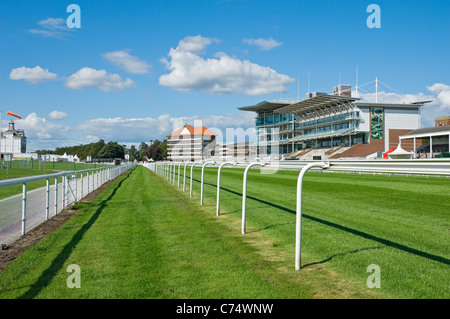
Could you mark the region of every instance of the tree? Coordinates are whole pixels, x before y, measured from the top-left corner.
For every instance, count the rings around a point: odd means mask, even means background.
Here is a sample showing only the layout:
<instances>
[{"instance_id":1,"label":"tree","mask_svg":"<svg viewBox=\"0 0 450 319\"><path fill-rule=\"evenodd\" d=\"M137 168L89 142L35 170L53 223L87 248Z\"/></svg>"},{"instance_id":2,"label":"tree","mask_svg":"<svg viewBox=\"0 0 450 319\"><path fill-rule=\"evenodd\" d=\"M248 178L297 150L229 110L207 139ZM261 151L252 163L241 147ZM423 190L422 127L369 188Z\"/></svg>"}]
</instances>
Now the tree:
<instances>
[{"instance_id":1,"label":"tree","mask_svg":"<svg viewBox=\"0 0 450 319\"><path fill-rule=\"evenodd\" d=\"M136 157L136 153L137 151L135 145L131 145L131 146L128 152L129 156L129 160L132 161L134 161Z\"/></svg>"},{"instance_id":2,"label":"tree","mask_svg":"<svg viewBox=\"0 0 450 319\"><path fill-rule=\"evenodd\" d=\"M125 151L122 145L120 145L116 142L108 142L107 144L102 147L99 151L97 155L98 158L108 159L119 158L124 158Z\"/></svg>"}]
</instances>

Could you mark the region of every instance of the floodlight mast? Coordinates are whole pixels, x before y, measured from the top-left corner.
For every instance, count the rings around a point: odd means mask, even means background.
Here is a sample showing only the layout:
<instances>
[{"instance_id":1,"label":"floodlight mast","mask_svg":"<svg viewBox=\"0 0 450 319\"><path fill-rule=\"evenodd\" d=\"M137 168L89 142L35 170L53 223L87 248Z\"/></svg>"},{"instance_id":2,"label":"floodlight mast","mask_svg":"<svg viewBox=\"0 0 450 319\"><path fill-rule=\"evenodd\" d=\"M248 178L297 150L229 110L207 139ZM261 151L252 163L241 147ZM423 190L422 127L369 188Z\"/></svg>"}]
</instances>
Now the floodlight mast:
<instances>
[{"instance_id":1,"label":"floodlight mast","mask_svg":"<svg viewBox=\"0 0 450 319\"><path fill-rule=\"evenodd\" d=\"M330 167L330 162L322 162L320 163L312 163L308 164L304 167L302 169L298 177L297 186L297 192L296 215L296 235L295 258L295 270L299 270L301 267L301 242L302 220L302 188L303 180L304 176L309 169L313 167L319 167L325 169Z\"/></svg>"}]
</instances>

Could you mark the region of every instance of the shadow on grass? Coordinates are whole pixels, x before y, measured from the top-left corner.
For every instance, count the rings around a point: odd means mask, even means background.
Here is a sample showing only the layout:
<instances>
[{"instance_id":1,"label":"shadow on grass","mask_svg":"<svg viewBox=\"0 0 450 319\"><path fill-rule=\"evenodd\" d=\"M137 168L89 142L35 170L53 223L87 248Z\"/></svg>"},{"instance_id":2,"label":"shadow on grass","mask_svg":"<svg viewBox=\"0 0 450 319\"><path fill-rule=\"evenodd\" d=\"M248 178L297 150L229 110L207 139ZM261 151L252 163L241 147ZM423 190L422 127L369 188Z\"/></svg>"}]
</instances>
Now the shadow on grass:
<instances>
[{"instance_id":1,"label":"shadow on grass","mask_svg":"<svg viewBox=\"0 0 450 319\"><path fill-rule=\"evenodd\" d=\"M309 215L303 213L302 217L337 229L345 231L354 235L380 243L387 246L391 247L425 258L441 263L448 265L450 265L450 260L446 258L418 250L395 242L382 238L372 235L366 233L358 230L334 223L320 218ZM275 208L292 214L296 214L296 211L271 202L266 201L252 196L247 196L247 198L264 204ZM221 186L221 190L234 194L238 196L242 197L242 193L237 192L235 191ZM210 183L203 182L205 183L203 184L212 186L217 187L217 185ZM194 178L193 181L202 182Z\"/></svg>"},{"instance_id":2,"label":"shadow on grass","mask_svg":"<svg viewBox=\"0 0 450 319\"><path fill-rule=\"evenodd\" d=\"M337 257L354 254L357 253L368 250L372 250L385 248L385 246L378 246L374 247L368 247L355 250L348 252L332 255L332 256L321 261L309 263L302 266L302 268L304 268L312 266L326 263Z\"/></svg>"},{"instance_id":3,"label":"shadow on grass","mask_svg":"<svg viewBox=\"0 0 450 319\"><path fill-rule=\"evenodd\" d=\"M64 264L69 257L76 246L81 240L86 232L88 231L98 218L102 211L107 206L107 202L111 200L126 179L128 179L132 171L130 171L117 185L109 196L98 205L99 207L89 220L75 233L70 242L66 244L62 250L47 269L43 272L34 284L22 295L17 299L31 299L37 296L52 280L57 273L63 268Z\"/></svg>"}]
</instances>

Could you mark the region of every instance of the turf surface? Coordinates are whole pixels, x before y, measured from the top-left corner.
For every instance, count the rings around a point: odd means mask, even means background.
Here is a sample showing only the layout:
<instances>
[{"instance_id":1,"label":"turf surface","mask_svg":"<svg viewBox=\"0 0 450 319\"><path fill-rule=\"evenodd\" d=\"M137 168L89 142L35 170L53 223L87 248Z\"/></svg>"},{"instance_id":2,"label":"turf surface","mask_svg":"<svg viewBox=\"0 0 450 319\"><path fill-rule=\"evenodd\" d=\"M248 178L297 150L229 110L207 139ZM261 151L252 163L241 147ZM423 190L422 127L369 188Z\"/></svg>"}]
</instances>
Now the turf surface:
<instances>
[{"instance_id":1,"label":"turf surface","mask_svg":"<svg viewBox=\"0 0 450 319\"><path fill-rule=\"evenodd\" d=\"M242 169L223 168L221 216L215 217L216 167L205 171L205 206L199 206L200 169L194 169L193 199L186 192L140 166L114 183L92 202L75 205L82 211L40 243L30 249L0 274L0 298L449 298L449 258L448 235L449 227L449 180L440 178L422 178L321 173L308 173L305 178L304 197L302 269L294 272L295 204L296 172L285 171L274 174L260 174L259 169L252 170L249 176L247 210L247 235L240 235ZM66 270L70 264L78 264L81 270L81 289L67 289L66 281L69 275ZM366 284L369 274L366 269L374 263L380 267L381 289L369 289Z\"/></svg>"}]
</instances>

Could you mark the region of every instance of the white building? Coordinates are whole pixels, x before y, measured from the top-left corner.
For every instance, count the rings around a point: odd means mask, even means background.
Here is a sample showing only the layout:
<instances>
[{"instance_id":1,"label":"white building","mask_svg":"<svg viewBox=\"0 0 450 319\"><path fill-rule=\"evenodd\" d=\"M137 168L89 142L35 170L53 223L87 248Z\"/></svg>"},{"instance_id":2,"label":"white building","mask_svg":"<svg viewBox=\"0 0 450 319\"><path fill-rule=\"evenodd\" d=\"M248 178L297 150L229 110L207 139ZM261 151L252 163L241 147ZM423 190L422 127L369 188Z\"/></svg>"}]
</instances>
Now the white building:
<instances>
[{"instance_id":1,"label":"white building","mask_svg":"<svg viewBox=\"0 0 450 319\"><path fill-rule=\"evenodd\" d=\"M214 152L216 144L216 136L218 135L205 127L194 127L186 124L185 126L168 135L168 161L193 161L202 160L214 156Z\"/></svg>"},{"instance_id":2,"label":"white building","mask_svg":"<svg viewBox=\"0 0 450 319\"><path fill-rule=\"evenodd\" d=\"M5 158L5 154L7 156L16 157L16 155L22 154L26 153L26 143L27 143L25 134L23 129L15 129L14 122L10 120L8 129L0 134L0 155L1 159Z\"/></svg>"}]
</instances>

